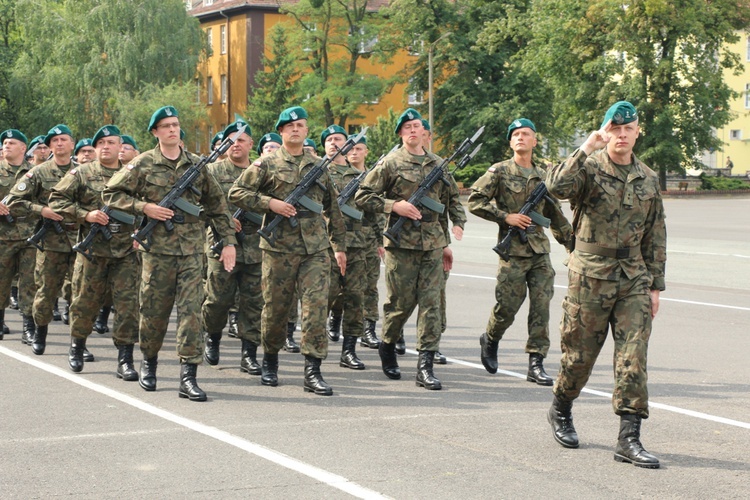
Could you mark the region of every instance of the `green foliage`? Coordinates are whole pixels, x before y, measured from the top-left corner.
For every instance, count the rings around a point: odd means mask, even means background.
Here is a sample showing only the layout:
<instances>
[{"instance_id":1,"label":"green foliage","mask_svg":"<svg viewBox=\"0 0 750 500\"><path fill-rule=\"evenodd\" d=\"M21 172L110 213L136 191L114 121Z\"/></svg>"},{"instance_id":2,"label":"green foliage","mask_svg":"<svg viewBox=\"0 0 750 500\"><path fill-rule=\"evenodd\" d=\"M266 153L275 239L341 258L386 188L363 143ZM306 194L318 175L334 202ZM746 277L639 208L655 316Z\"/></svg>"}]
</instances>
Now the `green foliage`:
<instances>
[{"instance_id":1,"label":"green foliage","mask_svg":"<svg viewBox=\"0 0 750 500\"><path fill-rule=\"evenodd\" d=\"M701 174L701 185L700 190L750 190L750 184L746 181L740 179L724 177L718 177L706 176L705 174Z\"/></svg>"},{"instance_id":2,"label":"green foliage","mask_svg":"<svg viewBox=\"0 0 750 500\"><path fill-rule=\"evenodd\" d=\"M488 163L473 163L454 173L454 177L457 182L462 182L464 187L468 188L478 179L485 174L490 166Z\"/></svg>"},{"instance_id":3,"label":"green foliage","mask_svg":"<svg viewBox=\"0 0 750 500\"><path fill-rule=\"evenodd\" d=\"M401 142L394 132L398 117L392 108L389 108L388 113L377 118L376 123L369 128L367 133L368 155L366 161L368 167L383 154L389 152L395 145Z\"/></svg>"},{"instance_id":4,"label":"green foliage","mask_svg":"<svg viewBox=\"0 0 750 500\"><path fill-rule=\"evenodd\" d=\"M13 67L18 56L21 43L19 30L15 21L16 11L16 0L0 0L0 131L10 128L18 128L18 110L10 100L10 81Z\"/></svg>"}]
</instances>

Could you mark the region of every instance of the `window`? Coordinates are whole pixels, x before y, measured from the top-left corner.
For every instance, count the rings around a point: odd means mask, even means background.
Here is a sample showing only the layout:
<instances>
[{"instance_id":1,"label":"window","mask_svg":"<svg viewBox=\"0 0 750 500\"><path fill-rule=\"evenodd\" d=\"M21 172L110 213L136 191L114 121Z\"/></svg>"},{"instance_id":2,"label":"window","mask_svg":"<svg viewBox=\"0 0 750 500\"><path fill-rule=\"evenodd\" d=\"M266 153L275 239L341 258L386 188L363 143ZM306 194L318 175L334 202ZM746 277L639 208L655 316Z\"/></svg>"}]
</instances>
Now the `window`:
<instances>
[{"instance_id":1,"label":"window","mask_svg":"<svg viewBox=\"0 0 750 500\"><path fill-rule=\"evenodd\" d=\"M195 143L194 144L194 150L195 152L199 152L201 151L200 130L197 126L194 130Z\"/></svg>"},{"instance_id":2,"label":"window","mask_svg":"<svg viewBox=\"0 0 750 500\"><path fill-rule=\"evenodd\" d=\"M214 129L213 125L209 125L208 128L208 139L209 141L213 140L214 134Z\"/></svg>"},{"instance_id":3,"label":"window","mask_svg":"<svg viewBox=\"0 0 750 500\"><path fill-rule=\"evenodd\" d=\"M347 127L349 136L350 135L354 135L359 133L362 129L362 125L358 124L349 124Z\"/></svg>"},{"instance_id":4,"label":"window","mask_svg":"<svg viewBox=\"0 0 750 500\"><path fill-rule=\"evenodd\" d=\"M422 104L424 96L423 92L418 90L414 90L414 91L408 94L408 105L417 105ZM414 84L413 79L409 79L409 84L410 88Z\"/></svg>"},{"instance_id":5,"label":"window","mask_svg":"<svg viewBox=\"0 0 750 500\"><path fill-rule=\"evenodd\" d=\"M186 0L186 10L190 11L191 9L192 11L192 5L193 1L191 0Z\"/></svg>"},{"instance_id":6,"label":"window","mask_svg":"<svg viewBox=\"0 0 750 500\"><path fill-rule=\"evenodd\" d=\"M212 27L211 29L210 27L206 29L207 41L208 47L210 52L214 51L213 50L212 35Z\"/></svg>"},{"instance_id":7,"label":"window","mask_svg":"<svg viewBox=\"0 0 750 500\"><path fill-rule=\"evenodd\" d=\"M220 28L220 53L222 54L226 54L227 52L226 37L226 25L221 25Z\"/></svg>"},{"instance_id":8,"label":"window","mask_svg":"<svg viewBox=\"0 0 750 500\"><path fill-rule=\"evenodd\" d=\"M213 0L203 0L204 7L205 6L210 6L214 4Z\"/></svg>"},{"instance_id":9,"label":"window","mask_svg":"<svg viewBox=\"0 0 750 500\"><path fill-rule=\"evenodd\" d=\"M211 105L213 104L213 79L210 75L207 79L207 102L210 106Z\"/></svg>"},{"instance_id":10,"label":"window","mask_svg":"<svg viewBox=\"0 0 750 500\"><path fill-rule=\"evenodd\" d=\"M747 40L746 55L746 60L749 61L750 61L750 32L747 36Z\"/></svg>"},{"instance_id":11,"label":"window","mask_svg":"<svg viewBox=\"0 0 750 500\"><path fill-rule=\"evenodd\" d=\"M750 109L750 84L746 84L745 87L745 107L746 109Z\"/></svg>"},{"instance_id":12,"label":"window","mask_svg":"<svg viewBox=\"0 0 750 500\"><path fill-rule=\"evenodd\" d=\"M220 80L220 95L222 105L227 103L227 76L225 75L221 75Z\"/></svg>"},{"instance_id":13,"label":"window","mask_svg":"<svg viewBox=\"0 0 750 500\"><path fill-rule=\"evenodd\" d=\"M424 41L420 39L420 35L415 34L413 38L412 44L408 47L409 55L414 56L419 56L424 50Z\"/></svg>"},{"instance_id":14,"label":"window","mask_svg":"<svg viewBox=\"0 0 750 500\"><path fill-rule=\"evenodd\" d=\"M305 38L305 45L303 50L308 52L313 50L316 45L315 41L316 41L315 33L317 30L317 26L314 22L310 24L305 24L306 35Z\"/></svg>"},{"instance_id":15,"label":"window","mask_svg":"<svg viewBox=\"0 0 750 500\"><path fill-rule=\"evenodd\" d=\"M367 36L365 27L358 28L354 28L354 32L351 27L347 35L352 36L356 33L359 37L359 54L368 54L372 53L374 47L377 43L378 39L377 35Z\"/></svg>"},{"instance_id":16,"label":"window","mask_svg":"<svg viewBox=\"0 0 750 500\"><path fill-rule=\"evenodd\" d=\"M742 130L738 129L732 129L734 130L730 130L730 140L742 140Z\"/></svg>"}]
</instances>

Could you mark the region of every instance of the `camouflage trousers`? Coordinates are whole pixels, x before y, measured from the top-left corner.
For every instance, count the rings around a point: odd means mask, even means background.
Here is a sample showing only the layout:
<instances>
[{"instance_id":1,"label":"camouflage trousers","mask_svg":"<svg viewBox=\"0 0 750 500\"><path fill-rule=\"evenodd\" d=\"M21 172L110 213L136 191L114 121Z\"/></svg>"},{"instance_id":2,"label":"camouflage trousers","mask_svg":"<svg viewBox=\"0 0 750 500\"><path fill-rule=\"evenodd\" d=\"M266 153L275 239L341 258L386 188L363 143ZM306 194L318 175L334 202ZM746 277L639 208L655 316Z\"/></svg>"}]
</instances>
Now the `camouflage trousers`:
<instances>
[{"instance_id":1,"label":"camouflage trousers","mask_svg":"<svg viewBox=\"0 0 750 500\"><path fill-rule=\"evenodd\" d=\"M117 306L117 313L114 318L112 336L115 346L132 345L138 341L138 292L139 264L134 252L121 258L110 258L94 256L91 262L80 255L76 261L72 280L73 298L70 307L70 317L71 337L86 339L91 333L99 309L109 301L110 292Z\"/></svg>"},{"instance_id":2,"label":"camouflage trousers","mask_svg":"<svg viewBox=\"0 0 750 500\"><path fill-rule=\"evenodd\" d=\"M328 353L328 338L325 330L328 307L328 295L331 267L328 249L309 255L303 255L263 251L262 272L262 284L264 303L261 321L262 344L265 353L277 354L284 344L287 333L286 328L292 302L296 296L295 287L298 292L301 305L301 326L302 332L300 344L302 354L325 360Z\"/></svg>"},{"instance_id":3,"label":"camouflage trousers","mask_svg":"<svg viewBox=\"0 0 750 500\"><path fill-rule=\"evenodd\" d=\"M330 310L343 310L342 335L358 337L362 336L364 327L363 320L363 296L366 282L365 277L365 248L348 248L346 254L347 258L346 267L346 273L342 283L340 269L331 253L331 271L328 306Z\"/></svg>"},{"instance_id":4,"label":"camouflage trousers","mask_svg":"<svg viewBox=\"0 0 750 500\"><path fill-rule=\"evenodd\" d=\"M72 276L74 264L77 252L64 253L47 250L45 251L37 251L36 259L35 278L37 289L33 304L33 315L36 325L43 326L48 325L52 320L54 303L60 293L67 275ZM67 302L72 302L69 294L64 297Z\"/></svg>"},{"instance_id":5,"label":"camouflage trousers","mask_svg":"<svg viewBox=\"0 0 750 500\"><path fill-rule=\"evenodd\" d=\"M395 343L401 335L405 324L416 308L419 307L417 323L417 350L438 351L441 334L441 291L444 280L444 272L442 266L442 249L426 251L402 249L390 247L386 249L385 263L386 297L383 308L384 317L383 324L383 341L390 344Z\"/></svg>"},{"instance_id":6,"label":"camouflage trousers","mask_svg":"<svg viewBox=\"0 0 750 500\"><path fill-rule=\"evenodd\" d=\"M202 307L203 321L206 331L210 334L219 334L227 323L228 313L235 304L235 299L238 295L239 305L237 321L238 335L241 339L249 340L256 345L260 345L261 339L261 315L263 307L263 296L261 286L262 267L260 263L252 264L237 263L232 272L227 272L219 259L209 258L207 266L206 297Z\"/></svg>"},{"instance_id":7,"label":"camouflage trousers","mask_svg":"<svg viewBox=\"0 0 750 500\"><path fill-rule=\"evenodd\" d=\"M363 312L364 318L373 321L379 320L379 297L378 282L380 275L380 268L381 260L377 252L377 242L373 242L373 245L364 249L365 253L365 277L366 275L363 303Z\"/></svg>"},{"instance_id":8,"label":"camouflage trousers","mask_svg":"<svg viewBox=\"0 0 750 500\"><path fill-rule=\"evenodd\" d=\"M141 252L142 262L140 295L139 293L140 307L139 341L144 358L151 358L157 355L162 346L166 334L173 305L177 309L176 350L182 363L201 364L204 345L201 324L201 305L203 300L202 277L202 254L176 256Z\"/></svg>"},{"instance_id":9,"label":"camouflage trousers","mask_svg":"<svg viewBox=\"0 0 750 500\"><path fill-rule=\"evenodd\" d=\"M527 287L529 292L529 313L527 322L528 336L525 352L541 354L545 358L550 348L549 331L549 307L554 291L554 279L555 273L548 254L537 254L531 257L521 257L511 256L509 262L499 259L499 263L495 293L496 303L492 310L486 332L491 341L500 341L512 323L526 297Z\"/></svg>"},{"instance_id":10,"label":"camouflage trousers","mask_svg":"<svg viewBox=\"0 0 750 500\"><path fill-rule=\"evenodd\" d=\"M441 307L441 334L444 333L447 327L447 306L446 293L447 281L450 275L450 271L444 271L444 278L443 285L441 289L440 303Z\"/></svg>"},{"instance_id":11,"label":"camouflage trousers","mask_svg":"<svg viewBox=\"0 0 750 500\"><path fill-rule=\"evenodd\" d=\"M9 303L10 290L16 276L18 274L18 299L20 312L24 315L30 316L32 312L32 306L37 289L34 277L34 270L36 262L36 249L23 240L5 241L0 241L0 306L4 309L8 307Z\"/></svg>"},{"instance_id":12,"label":"camouflage trousers","mask_svg":"<svg viewBox=\"0 0 750 500\"><path fill-rule=\"evenodd\" d=\"M644 418L648 418L647 361L647 349L652 327L650 285L647 274L629 281L623 272L619 281L609 281L586 277L569 269L568 294L563 302L563 317L561 321L561 345L562 351L561 366L552 392L559 398L571 401L578 397L588 380L599 353L606 339L610 325L614 342L614 388L612 402L615 414L637 414Z\"/></svg>"}]
</instances>

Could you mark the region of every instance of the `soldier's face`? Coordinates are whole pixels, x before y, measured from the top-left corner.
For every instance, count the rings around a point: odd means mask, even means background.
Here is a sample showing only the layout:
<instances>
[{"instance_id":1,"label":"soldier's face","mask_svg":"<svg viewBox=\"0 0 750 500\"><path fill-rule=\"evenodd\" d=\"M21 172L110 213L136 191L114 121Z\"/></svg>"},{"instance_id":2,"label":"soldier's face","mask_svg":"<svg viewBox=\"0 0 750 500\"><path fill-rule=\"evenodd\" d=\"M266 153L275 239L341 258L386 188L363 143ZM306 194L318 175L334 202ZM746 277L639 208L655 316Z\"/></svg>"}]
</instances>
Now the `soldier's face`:
<instances>
[{"instance_id":1,"label":"soldier's face","mask_svg":"<svg viewBox=\"0 0 750 500\"><path fill-rule=\"evenodd\" d=\"M339 149L344 145L346 141L346 137L341 134L332 134L327 136L324 144L326 154L329 158L336 154Z\"/></svg>"},{"instance_id":2,"label":"soldier's face","mask_svg":"<svg viewBox=\"0 0 750 500\"><path fill-rule=\"evenodd\" d=\"M121 146L119 137L103 137L97 141L95 151L100 162L105 165L111 165L117 162Z\"/></svg>"},{"instance_id":3,"label":"soldier's face","mask_svg":"<svg viewBox=\"0 0 750 500\"><path fill-rule=\"evenodd\" d=\"M286 124L280 127L279 134L281 135L283 144L287 144L293 146L299 146L304 144L304 140L308 134L307 119L301 119Z\"/></svg>"},{"instance_id":4,"label":"soldier's face","mask_svg":"<svg viewBox=\"0 0 750 500\"><path fill-rule=\"evenodd\" d=\"M49 157L50 152L50 148L44 143L40 143L37 147L34 152L34 157L38 164L44 161Z\"/></svg>"},{"instance_id":5,"label":"soldier's face","mask_svg":"<svg viewBox=\"0 0 750 500\"><path fill-rule=\"evenodd\" d=\"M77 157L79 163L81 164L88 163L92 161L96 158L96 151L93 147L89 146L84 146L78 150Z\"/></svg>"},{"instance_id":6,"label":"soldier's face","mask_svg":"<svg viewBox=\"0 0 750 500\"><path fill-rule=\"evenodd\" d=\"M640 132L638 121L620 125L612 125L609 131L610 139L607 148L608 152L613 153L616 155L626 155L632 153L633 148Z\"/></svg>"},{"instance_id":7,"label":"soldier's face","mask_svg":"<svg viewBox=\"0 0 750 500\"><path fill-rule=\"evenodd\" d=\"M527 153L533 150L533 149L537 144L536 134L532 129L525 127L514 130L511 135L510 146L513 151L517 153Z\"/></svg>"},{"instance_id":8,"label":"soldier's face","mask_svg":"<svg viewBox=\"0 0 750 500\"><path fill-rule=\"evenodd\" d=\"M152 134L158 139L160 144L170 147L178 146L181 142L180 137L180 126L179 119L175 117L161 119L158 123L152 130Z\"/></svg>"},{"instance_id":9,"label":"soldier's face","mask_svg":"<svg viewBox=\"0 0 750 500\"><path fill-rule=\"evenodd\" d=\"M368 152L367 146L363 144L357 144L352 147L349 153L348 158L351 163L357 166L361 166L363 165Z\"/></svg>"},{"instance_id":10,"label":"soldier's face","mask_svg":"<svg viewBox=\"0 0 750 500\"><path fill-rule=\"evenodd\" d=\"M236 163L243 163L249 160L249 153L252 148L252 144L253 142L251 137L244 133L239 136L234 144L228 149L228 155L231 160Z\"/></svg>"},{"instance_id":11,"label":"soldier's face","mask_svg":"<svg viewBox=\"0 0 750 500\"><path fill-rule=\"evenodd\" d=\"M11 138L6 138L3 142L1 150L3 158L7 160L10 164L16 165L20 164L26 151L26 147L25 143L19 140Z\"/></svg>"},{"instance_id":12,"label":"soldier's face","mask_svg":"<svg viewBox=\"0 0 750 500\"><path fill-rule=\"evenodd\" d=\"M128 163L140 153L131 145L123 143L120 148L118 155L120 161L125 164Z\"/></svg>"},{"instance_id":13,"label":"soldier's face","mask_svg":"<svg viewBox=\"0 0 750 500\"><path fill-rule=\"evenodd\" d=\"M274 142L268 142L263 145L262 152L261 156L264 157L272 154L281 147L278 143Z\"/></svg>"},{"instance_id":14,"label":"soldier's face","mask_svg":"<svg viewBox=\"0 0 750 500\"><path fill-rule=\"evenodd\" d=\"M425 149L429 149L432 136L431 132L426 129L423 129L423 137L422 144Z\"/></svg>"},{"instance_id":15,"label":"soldier's face","mask_svg":"<svg viewBox=\"0 0 750 500\"><path fill-rule=\"evenodd\" d=\"M64 157L70 157L73 152L75 145L73 138L67 135L63 134L64 135L58 135L52 138L50 142L50 148L55 156L64 159Z\"/></svg>"},{"instance_id":16,"label":"soldier's face","mask_svg":"<svg viewBox=\"0 0 750 500\"><path fill-rule=\"evenodd\" d=\"M423 137L424 129L421 119L415 119L404 123L399 130L399 134L404 144L413 147L417 147L421 146Z\"/></svg>"},{"instance_id":17,"label":"soldier's face","mask_svg":"<svg viewBox=\"0 0 750 500\"><path fill-rule=\"evenodd\" d=\"M316 149L310 146L304 146L303 149L306 152L312 155L317 157L317 154Z\"/></svg>"}]
</instances>

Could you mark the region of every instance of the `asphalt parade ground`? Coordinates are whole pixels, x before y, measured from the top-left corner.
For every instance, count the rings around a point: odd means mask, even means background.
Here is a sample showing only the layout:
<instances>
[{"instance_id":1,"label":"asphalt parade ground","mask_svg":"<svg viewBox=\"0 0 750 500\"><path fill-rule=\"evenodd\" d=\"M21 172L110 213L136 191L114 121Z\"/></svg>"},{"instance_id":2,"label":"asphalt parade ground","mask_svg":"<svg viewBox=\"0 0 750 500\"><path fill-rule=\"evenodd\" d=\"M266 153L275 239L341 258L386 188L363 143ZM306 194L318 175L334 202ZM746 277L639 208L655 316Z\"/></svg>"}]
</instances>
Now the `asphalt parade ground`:
<instances>
[{"instance_id":1,"label":"asphalt parade ground","mask_svg":"<svg viewBox=\"0 0 750 500\"><path fill-rule=\"evenodd\" d=\"M60 321L51 325L46 354L37 357L20 342L21 318L17 311L6 310L6 322L12 331L0 344L0 498L381 498L746 498L750 497L750 260L750 198L665 199L668 234L667 286L651 337L649 356L650 418L643 423L642 442L661 462L661 470L646 470L612 460L619 420L612 412L612 339L608 338L586 390L572 407L581 448L564 449L554 441L545 415L552 399L551 389L526 382L526 305L500 343L500 372L490 376L479 363L479 340L494 302L496 226L470 215L464 239L454 243L455 265L448 283L448 327L440 346L450 363L435 368L444 390L431 392L415 386L416 356L414 351L416 314L406 327L407 354L400 357L402 381L390 381L382 374L376 350L357 348L368 369L358 372L338 367L340 343L331 343L321 372L334 389L333 397L314 396L302 390L303 357L281 352L278 388L260 386L259 378L239 372L240 341L224 336L219 366L200 365L197 379L210 398L206 403L189 402L177 396L179 370L172 325L159 359L157 392L145 393L136 382L123 382L114 376L117 352L109 335L91 334L88 346L97 361L86 364L81 374L73 374L67 366L68 330ZM549 374L558 372L560 352L558 327L567 278L562 247L553 242L552 260L557 273L550 325L552 346L545 365ZM142 358L136 348L136 368Z\"/></svg>"}]
</instances>

